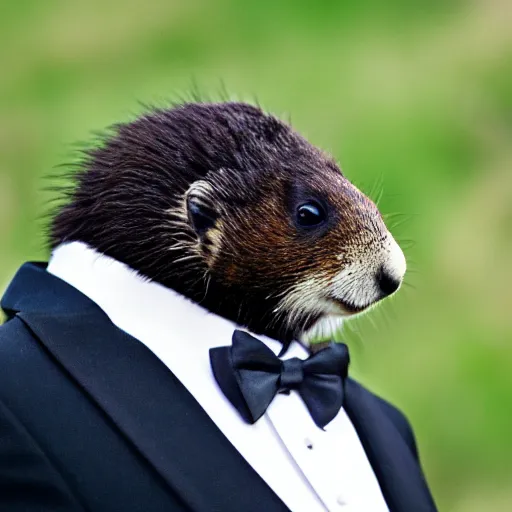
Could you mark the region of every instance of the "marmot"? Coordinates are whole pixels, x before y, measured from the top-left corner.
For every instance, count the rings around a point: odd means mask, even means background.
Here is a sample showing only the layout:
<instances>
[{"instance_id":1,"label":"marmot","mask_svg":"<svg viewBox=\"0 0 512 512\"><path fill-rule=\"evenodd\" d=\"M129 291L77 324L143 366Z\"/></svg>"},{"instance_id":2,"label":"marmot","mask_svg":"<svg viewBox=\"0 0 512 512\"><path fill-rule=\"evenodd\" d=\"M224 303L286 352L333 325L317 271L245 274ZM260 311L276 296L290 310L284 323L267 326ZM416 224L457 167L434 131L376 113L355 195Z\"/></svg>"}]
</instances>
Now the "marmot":
<instances>
[{"instance_id":1,"label":"marmot","mask_svg":"<svg viewBox=\"0 0 512 512\"><path fill-rule=\"evenodd\" d=\"M387 228L375 204L346 179L332 158L312 145L284 122L247 103L223 103L189 103L151 112L132 122L116 126L114 135L106 138L100 146L87 152L67 194L69 201L60 209L51 226L51 246L78 240L126 264L143 276L174 290L211 311L251 330L288 343L292 339L304 339L327 319L340 318L358 313L398 290L407 267L403 253Z\"/></svg>"}]
</instances>

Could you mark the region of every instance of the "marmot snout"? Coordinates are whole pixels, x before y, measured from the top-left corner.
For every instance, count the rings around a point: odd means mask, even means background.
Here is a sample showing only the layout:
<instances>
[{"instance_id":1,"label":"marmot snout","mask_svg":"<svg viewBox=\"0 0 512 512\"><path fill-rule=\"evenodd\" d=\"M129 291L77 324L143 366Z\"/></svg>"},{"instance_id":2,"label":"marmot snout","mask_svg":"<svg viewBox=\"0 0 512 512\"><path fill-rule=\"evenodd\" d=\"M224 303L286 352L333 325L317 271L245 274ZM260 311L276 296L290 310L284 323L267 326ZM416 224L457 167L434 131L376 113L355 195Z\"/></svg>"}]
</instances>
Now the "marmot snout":
<instances>
[{"instance_id":1,"label":"marmot snout","mask_svg":"<svg viewBox=\"0 0 512 512\"><path fill-rule=\"evenodd\" d=\"M327 318L347 316L362 311L399 288L406 268L404 255L386 227L376 206L344 177L332 158L313 146L286 124L253 106L237 103L185 104L171 109L152 112L131 123L118 126L114 136L106 139L103 146L87 152L70 194L70 200L57 215L51 229L52 245L79 240L125 263L143 275L177 291L212 311L254 331L286 341L301 337Z\"/></svg>"}]
</instances>

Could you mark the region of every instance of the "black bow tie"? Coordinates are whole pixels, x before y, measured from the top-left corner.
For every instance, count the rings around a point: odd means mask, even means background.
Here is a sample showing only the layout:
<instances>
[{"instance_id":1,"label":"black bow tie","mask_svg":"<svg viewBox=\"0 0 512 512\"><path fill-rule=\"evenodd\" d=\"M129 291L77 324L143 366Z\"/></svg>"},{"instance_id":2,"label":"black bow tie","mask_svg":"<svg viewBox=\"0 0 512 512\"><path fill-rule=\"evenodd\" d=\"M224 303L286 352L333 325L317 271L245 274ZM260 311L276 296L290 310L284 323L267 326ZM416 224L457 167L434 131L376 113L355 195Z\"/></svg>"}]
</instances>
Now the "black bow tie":
<instances>
[{"instance_id":1,"label":"black bow tie","mask_svg":"<svg viewBox=\"0 0 512 512\"><path fill-rule=\"evenodd\" d=\"M342 405L344 394L344 381L347 375L349 360L348 347L344 344L332 343L304 361L296 357L286 360L281 360L264 344L244 331L235 330L232 339L232 346L219 347L210 349L210 361L215 378L224 394L248 423L255 423L265 412L277 393L297 390L308 409L316 425L322 429L336 416Z\"/></svg>"}]
</instances>

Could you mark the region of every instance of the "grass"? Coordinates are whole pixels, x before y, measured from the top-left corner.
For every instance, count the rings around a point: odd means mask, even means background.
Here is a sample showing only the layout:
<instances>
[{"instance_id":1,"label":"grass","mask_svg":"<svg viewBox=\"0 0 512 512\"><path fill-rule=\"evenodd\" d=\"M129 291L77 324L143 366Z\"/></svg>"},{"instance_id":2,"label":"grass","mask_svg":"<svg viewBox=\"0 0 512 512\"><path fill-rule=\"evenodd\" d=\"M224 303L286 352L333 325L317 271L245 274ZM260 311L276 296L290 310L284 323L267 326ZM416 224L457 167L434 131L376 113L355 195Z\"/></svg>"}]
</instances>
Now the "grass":
<instances>
[{"instance_id":1,"label":"grass","mask_svg":"<svg viewBox=\"0 0 512 512\"><path fill-rule=\"evenodd\" d=\"M441 510L467 512L481 510L506 511L512 508L511 380L512 354L512 266L512 56L511 7L498 0L420 3L397 0L383 3L372 0L357 2L252 1L138 2L19 1L1 4L0 11L0 199L0 287L6 284L21 261L47 258L42 217L52 196L43 190L56 165L73 160L72 143L91 139L91 132L132 117L143 109L138 102L164 104L189 91L193 84L214 96L224 88L239 99L253 100L287 119L313 142L335 154L348 177L376 199L389 221L405 249L409 263L408 285L392 301L349 325L343 334L352 346L353 375L401 407L411 419L417 434L425 470Z\"/></svg>"}]
</instances>

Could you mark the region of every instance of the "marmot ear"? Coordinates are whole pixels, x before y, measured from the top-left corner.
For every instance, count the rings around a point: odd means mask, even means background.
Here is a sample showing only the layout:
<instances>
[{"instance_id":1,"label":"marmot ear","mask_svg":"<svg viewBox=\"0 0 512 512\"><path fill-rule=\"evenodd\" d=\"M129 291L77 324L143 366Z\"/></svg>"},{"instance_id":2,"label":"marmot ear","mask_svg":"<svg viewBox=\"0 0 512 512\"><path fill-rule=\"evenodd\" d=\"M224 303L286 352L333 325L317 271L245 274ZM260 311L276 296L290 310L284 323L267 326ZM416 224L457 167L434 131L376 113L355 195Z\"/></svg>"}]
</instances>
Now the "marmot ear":
<instances>
[{"instance_id":1,"label":"marmot ear","mask_svg":"<svg viewBox=\"0 0 512 512\"><path fill-rule=\"evenodd\" d=\"M213 198L214 190L210 183L204 180L198 180L192 184L186 193L186 205L188 220L190 224L200 239L202 239L207 231L213 227L219 217L219 213L216 211Z\"/></svg>"}]
</instances>

